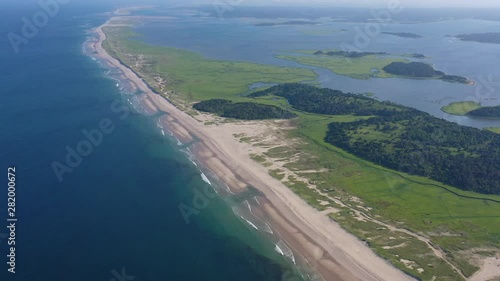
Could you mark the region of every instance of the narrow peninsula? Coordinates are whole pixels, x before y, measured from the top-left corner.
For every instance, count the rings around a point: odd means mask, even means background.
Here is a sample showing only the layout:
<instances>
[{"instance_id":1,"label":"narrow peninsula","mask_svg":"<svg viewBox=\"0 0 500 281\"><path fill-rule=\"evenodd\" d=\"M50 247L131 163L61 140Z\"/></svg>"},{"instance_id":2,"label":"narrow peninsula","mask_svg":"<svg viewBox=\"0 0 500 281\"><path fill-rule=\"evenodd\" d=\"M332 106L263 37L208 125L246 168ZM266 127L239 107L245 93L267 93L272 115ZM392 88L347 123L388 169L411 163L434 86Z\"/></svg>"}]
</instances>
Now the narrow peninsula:
<instances>
[{"instance_id":1,"label":"narrow peninsula","mask_svg":"<svg viewBox=\"0 0 500 281\"><path fill-rule=\"evenodd\" d=\"M413 39L419 38L423 38L423 36L414 33L404 32L381 32L384 34L391 35L404 38L415 38Z\"/></svg>"},{"instance_id":2,"label":"narrow peninsula","mask_svg":"<svg viewBox=\"0 0 500 281\"><path fill-rule=\"evenodd\" d=\"M470 41L482 43L499 44L500 44L500 33L472 33L474 34L469 34L457 35L456 37L463 41Z\"/></svg>"}]
</instances>

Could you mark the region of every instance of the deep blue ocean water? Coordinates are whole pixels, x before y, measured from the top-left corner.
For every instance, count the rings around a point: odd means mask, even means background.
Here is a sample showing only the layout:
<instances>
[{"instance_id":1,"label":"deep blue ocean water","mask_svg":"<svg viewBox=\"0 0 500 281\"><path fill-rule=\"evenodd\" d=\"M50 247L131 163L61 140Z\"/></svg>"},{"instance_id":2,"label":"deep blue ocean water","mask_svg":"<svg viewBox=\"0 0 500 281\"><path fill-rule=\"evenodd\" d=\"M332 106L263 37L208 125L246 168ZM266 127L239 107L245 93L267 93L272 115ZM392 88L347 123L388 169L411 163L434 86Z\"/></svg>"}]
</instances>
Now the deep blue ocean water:
<instances>
[{"instance_id":1,"label":"deep blue ocean water","mask_svg":"<svg viewBox=\"0 0 500 281\"><path fill-rule=\"evenodd\" d=\"M6 36L10 31L20 33L23 15L29 17L39 10L36 5L0 10L2 20L0 46L0 197L0 280L47 281L83 281L134 280L141 281L280 280L289 266L274 250L274 246L237 217L223 198L212 198L208 206L186 223L179 210L179 204L192 202L195 190L204 190L208 185L200 178L200 172L184 154L175 149L176 144L161 134L152 118L133 111L116 86L116 82L105 75L107 70L82 52L87 30L102 23L105 19L97 14L115 9L105 6L83 6L69 3L25 45L21 45L19 54L15 54ZM76 150L79 143L86 139L81 130L94 131L104 119L109 120L114 129L110 134L103 134L102 141L68 173L64 174L61 183L51 166L55 161L66 164L67 148ZM8 245L4 235L7 231L7 167L16 167L16 274L7 273ZM126 107L131 110L126 118L111 108L113 104Z\"/></svg>"}]
</instances>

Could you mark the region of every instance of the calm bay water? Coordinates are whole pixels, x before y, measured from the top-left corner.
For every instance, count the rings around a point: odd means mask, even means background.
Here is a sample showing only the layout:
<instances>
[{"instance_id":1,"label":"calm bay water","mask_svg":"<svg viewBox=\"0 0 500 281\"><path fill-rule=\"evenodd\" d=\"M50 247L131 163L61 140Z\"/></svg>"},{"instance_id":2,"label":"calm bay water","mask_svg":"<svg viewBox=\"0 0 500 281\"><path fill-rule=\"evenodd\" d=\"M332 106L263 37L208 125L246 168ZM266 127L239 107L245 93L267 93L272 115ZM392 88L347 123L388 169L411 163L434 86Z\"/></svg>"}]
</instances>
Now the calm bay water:
<instances>
[{"instance_id":1,"label":"calm bay water","mask_svg":"<svg viewBox=\"0 0 500 281\"><path fill-rule=\"evenodd\" d=\"M87 30L102 23L106 19L96 14L109 10L113 7L89 7L69 4L15 55L8 41L2 36L0 50L1 83L0 98L0 147L2 186L0 190L0 234L6 234L7 168L15 165L17 178L16 275L8 273L6 264L8 247L4 235L0 236L0 280L78 281L83 280L131 280L124 277L150 281L183 280L279 280L290 268L290 264L275 251L273 244L235 215L231 206L222 198L211 199L208 206L186 223L179 210L179 203L191 205L196 190L205 190L208 184L200 177L200 172L185 155L178 150L174 141L162 135L153 116L146 116L133 111L128 97L116 86L117 82L105 74L109 71L81 51ZM55 161L65 164L69 148L77 150L78 144L87 139L81 130L94 131L104 119L109 119L114 131L103 136L102 143L92 148L92 152L59 181L50 165ZM31 15L38 10L35 6L24 9L3 9L0 15L5 23L1 25L1 33L18 32L22 26L21 17ZM130 108L130 113L126 117L112 108L113 104Z\"/></svg>"},{"instance_id":2,"label":"calm bay water","mask_svg":"<svg viewBox=\"0 0 500 281\"><path fill-rule=\"evenodd\" d=\"M389 24L381 26L381 32L411 32L424 36L420 39L411 39L382 34L370 37L360 49L364 51L401 54L421 53L428 57L422 61L433 64L435 68L449 74L465 76L477 82L476 86L471 86L435 80L389 79L378 79L360 80L337 75L327 70L310 67L320 75L319 80L323 86L348 92L361 93L372 92L380 100L388 100L412 107L460 124L477 127L500 127L500 120L482 119L448 115L441 111L441 107L452 102L471 100L479 101L486 106L500 105L500 77L499 60L500 45L460 41L445 36L470 33L497 32L500 28L500 22L479 20L451 20L439 22L414 24ZM216 18L194 17L188 13L162 11L177 17L171 21L146 23L137 28L138 32L144 35L142 40L155 45L169 46L192 50L214 59L244 61L285 66L306 67L297 63L276 59L275 55L294 50L314 50L339 49L347 45L355 46L354 42L358 33L356 29L365 30L366 23L335 22L324 18L321 25L257 27L253 24L270 21L265 19Z\"/></svg>"}]
</instances>

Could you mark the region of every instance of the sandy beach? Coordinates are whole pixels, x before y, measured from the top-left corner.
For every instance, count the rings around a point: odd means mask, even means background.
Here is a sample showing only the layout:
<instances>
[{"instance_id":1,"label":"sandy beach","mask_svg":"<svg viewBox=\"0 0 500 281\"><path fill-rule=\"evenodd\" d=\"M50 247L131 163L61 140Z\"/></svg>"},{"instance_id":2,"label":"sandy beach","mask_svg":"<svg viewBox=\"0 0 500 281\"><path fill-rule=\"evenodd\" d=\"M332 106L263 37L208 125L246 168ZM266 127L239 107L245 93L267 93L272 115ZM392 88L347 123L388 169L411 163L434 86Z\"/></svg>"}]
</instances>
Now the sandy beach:
<instances>
[{"instance_id":1,"label":"sandy beach","mask_svg":"<svg viewBox=\"0 0 500 281\"><path fill-rule=\"evenodd\" d=\"M269 175L268 170L258 163L252 160L248 152L249 145L237 141L233 136L234 132L224 126L216 127L208 127L170 103L163 97L153 92L139 76L130 69L111 56L103 49L102 44L106 37L103 28L109 25L109 21L95 30L99 39L93 46L98 56L113 66L120 69L135 88L145 93L145 103L152 113L159 112L167 112L165 116L161 117L161 121L182 143L188 143L197 140L194 152L201 163L210 170L227 185L235 193L243 191L250 185L258 189L264 195L260 203L262 207L259 211L264 212L269 219L272 226L289 245L307 261L309 265L326 280L396 280L401 281L413 279L378 256L364 243L343 229L324 214L311 207L281 182Z\"/></svg>"}]
</instances>

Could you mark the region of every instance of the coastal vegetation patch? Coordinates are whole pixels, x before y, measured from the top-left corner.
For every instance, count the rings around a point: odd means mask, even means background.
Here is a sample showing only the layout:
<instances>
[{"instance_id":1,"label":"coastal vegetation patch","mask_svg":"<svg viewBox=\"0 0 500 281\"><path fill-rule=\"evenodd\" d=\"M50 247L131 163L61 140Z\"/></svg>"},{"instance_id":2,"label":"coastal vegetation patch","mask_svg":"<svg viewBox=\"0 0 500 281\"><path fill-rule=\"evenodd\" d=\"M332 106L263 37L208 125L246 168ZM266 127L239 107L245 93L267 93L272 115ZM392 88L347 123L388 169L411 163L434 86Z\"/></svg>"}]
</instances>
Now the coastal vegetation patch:
<instances>
[{"instance_id":1,"label":"coastal vegetation patch","mask_svg":"<svg viewBox=\"0 0 500 281\"><path fill-rule=\"evenodd\" d=\"M383 68L387 65L393 62L406 62L407 60L402 58L384 57L379 57L378 55L362 53L335 51L320 51L325 53L332 52L342 52L337 55L319 54L314 55L318 51L312 51L310 55L305 54L295 55L276 55L277 58L296 62L304 65L308 65L327 69L337 74L357 79L368 79L373 77L380 78L389 78L394 76L384 71Z\"/></svg>"},{"instance_id":2,"label":"coastal vegetation patch","mask_svg":"<svg viewBox=\"0 0 500 281\"><path fill-rule=\"evenodd\" d=\"M249 102L243 102L233 103L232 101L223 99L213 99L205 101L194 104L193 108L200 111L205 112L213 113L223 117L247 120L281 119L289 119L297 117L297 115L281 108L276 106Z\"/></svg>"},{"instance_id":3,"label":"coastal vegetation patch","mask_svg":"<svg viewBox=\"0 0 500 281\"><path fill-rule=\"evenodd\" d=\"M305 65L309 65L328 69L337 74L359 79L378 78L391 78L393 77L419 79L439 79L447 82L451 82L467 84L473 84L467 78L455 75L448 75L441 71L435 70L430 64L419 62L412 62L403 57L407 57L420 59L426 57L422 54L411 54L400 57L395 57L383 52L363 52L336 50L321 50L317 51L303 50L293 52L298 54L276 55L277 58L296 62Z\"/></svg>"},{"instance_id":4,"label":"coastal vegetation patch","mask_svg":"<svg viewBox=\"0 0 500 281\"><path fill-rule=\"evenodd\" d=\"M500 127L489 127L485 129L495 133L500 134Z\"/></svg>"},{"instance_id":5,"label":"coastal vegetation patch","mask_svg":"<svg viewBox=\"0 0 500 281\"><path fill-rule=\"evenodd\" d=\"M359 95L347 94L337 90L324 89L302 84L288 84L275 86L263 91L254 93L252 97L272 95L286 98L294 109L317 114L374 116L373 118L351 122L334 122L329 124L325 140L330 143L362 158L391 169L410 174L427 177L466 190L490 194L500 194L500 171L497 160L500 159L500 136L493 133L452 123L415 109L388 102L383 102Z\"/></svg>"},{"instance_id":6,"label":"coastal vegetation patch","mask_svg":"<svg viewBox=\"0 0 500 281\"><path fill-rule=\"evenodd\" d=\"M252 63L214 60L204 57L197 53L180 49L148 45L136 39L138 35L129 27L106 27L105 31L108 37L103 46L123 63L127 65L135 65L134 70L147 81L149 85L155 86L162 93L168 90L163 86L168 84L169 96L172 100L177 99L187 103L209 99L220 98L235 100L244 100L239 95L247 91L249 86L259 82L264 84L300 82L314 80L318 77L312 70L300 68L282 67ZM130 54L141 54L141 56L134 56Z\"/></svg>"},{"instance_id":7,"label":"coastal vegetation patch","mask_svg":"<svg viewBox=\"0 0 500 281\"><path fill-rule=\"evenodd\" d=\"M476 109L481 108L481 104L477 102L471 101L463 101L461 102L455 102L451 103L448 105L441 108L441 110L449 114L462 116L465 115L471 111Z\"/></svg>"},{"instance_id":8,"label":"coastal vegetation patch","mask_svg":"<svg viewBox=\"0 0 500 281\"><path fill-rule=\"evenodd\" d=\"M442 107L442 111L450 114L463 116L466 115L473 117L484 118L500 118L500 106L492 106L490 107L486 106L482 106L480 103L472 101L465 101L461 102L453 102L446 106Z\"/></svg>"},{"instance_id":9,"label":"coastal vegetation patch","mask_svg":"<svg viewBox=\"0 0 500 281\"><path fill-rule=\"evenodd\" d=\"M346 51L335 50L331 51L325 51L319 50L314 53L314 55L319 55L336 56L340 56L348 58L359 58L367 56L380 55L385 55L388 53L382 52L366 52Z\"/></svg>"}]
</instances>

